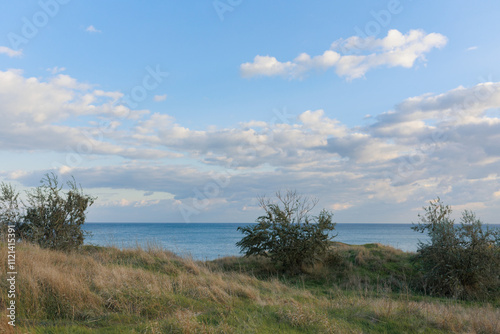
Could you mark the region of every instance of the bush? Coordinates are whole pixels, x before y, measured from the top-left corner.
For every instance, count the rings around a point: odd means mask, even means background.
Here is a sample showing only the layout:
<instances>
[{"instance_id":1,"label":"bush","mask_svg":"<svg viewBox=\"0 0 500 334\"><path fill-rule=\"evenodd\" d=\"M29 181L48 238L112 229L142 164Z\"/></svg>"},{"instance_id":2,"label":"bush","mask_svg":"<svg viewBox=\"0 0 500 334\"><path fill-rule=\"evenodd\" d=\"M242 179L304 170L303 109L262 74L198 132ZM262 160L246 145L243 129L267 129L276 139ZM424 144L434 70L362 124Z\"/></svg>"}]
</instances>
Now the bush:
<instances>
[{"instance_id":1,"label":"bush","mask_svg":"<svg viewBox=\"0 0 500 334\"><path fill-rule=\"evenodd\" d=\"M39 244L40 247L66 251L76 249L83 244L85 233L81 228L85 221L86 211L96 199L83 193L82 189L78 187L74 179L67 183L69 189L66 193L62 192L63 187L59 185L57 177L53 174L47 174L41 181L42 185L26 193L26 203L19 199L19 193L10 185L2 183L0 188L1 192L0 201L0 221L3 228L10 224L15 225L17 234L19 239Z\"/></svg>"},{"instance_id":2,"label":"bush","mask_svg":"<svg viewBox=\"0 0 500 334\"><path fill-rule=\"evenodd\" d=\"M20 206L19 193L9 184L1 183L0 186L0 235L3 240L7 235L9 225L15 226L15 230L19 231L22 220L21 210Z\"/></svg>"},{"instance_id":3,"label":"bush","mask_svg":"<svg viewBox=\"0 0 500 334\"><path fill-rule=\"evenodd\" d=\"M477 218L473 212L465 210L462 214L460 225L456 225L451 217L452 210L448 205L444 205L439 198L431 202L425 209L425 215L419 215L420 222L412 227L416 232L427 233L431 240L426 243L420 242L416 259L423 273L424 288L433 294L458 298L498 298L500 286L500 230L484 228L481 221Z\"/></svg>"},{"instance_id":4,"label":"bush","mask_svg":"<svg viewBox=\"0 0 500 334\"><path fill-rule=\"evenodd\" d=\"M315 217L310 217L309 213L318 202L299 195L293 191L288 191L285 196L277 192L278 204L261 197L259 201L266 214L257 219L257 224L238 228L245 236L236 244L246 256L255 255L269 257L274 264L279 264L288 271L295 272L300 271L303 264L310 265L321 259L329 247L329 242L333 237L329 236L329 232L335 229L335 223L331 223L333 214L325 210Z\"/></svg>"}]
</instances>

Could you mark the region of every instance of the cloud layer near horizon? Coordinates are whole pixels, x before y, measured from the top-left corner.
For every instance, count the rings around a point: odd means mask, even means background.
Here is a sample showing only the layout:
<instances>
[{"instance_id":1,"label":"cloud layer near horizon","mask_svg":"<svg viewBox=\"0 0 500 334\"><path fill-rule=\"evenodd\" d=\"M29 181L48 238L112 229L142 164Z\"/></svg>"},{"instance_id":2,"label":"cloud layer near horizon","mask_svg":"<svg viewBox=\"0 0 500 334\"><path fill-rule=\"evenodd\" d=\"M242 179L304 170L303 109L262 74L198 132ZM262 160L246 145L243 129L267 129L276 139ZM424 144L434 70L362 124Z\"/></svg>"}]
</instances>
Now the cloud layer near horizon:
<instances>
[{"instance_id":1,"label":"cloud layer near horizon","mask_svg":"<svg viewBox=\"0 0 500 334\"><path fill-rule=\"evenodd\" d=\"M258 76L280 76L291 79L301 78L306 73L313 70L326 70L334 67L337 75L341 77L345 77L350 80L362 77L370 70L382 66L412 68L417 59L425 60L425 54L436 48L441 48L447 44L447 38L439 33L431 33L427 34L421 30L410 30L406 35L394 29L389 31L386 37L379 39L372 36L363 38L355 36L333 42L330 48L320 55L312 56L303 52L292 61L281 62L274 57L257 55L252 62L243 63L240 67L241 75L246 78Z\"/></svg>"},{"instance_id":2,"label":"cloud layer near horizon","mask_svg":"<svg viewBox=\"0 0 500 334\"><path fill-rule=\"evenodd\" d=\"M451 203L497 215L500 202L500 115L500 82L485 82L472 87L461 87L439 94L427 94L406 99L385 112L373 111L374 117L368 126L350 127L331 117L323 110L308 110L294 116L279 110L280 118L270 112L269 120L249 120L230 128L211 127L204 130L194 130L180 124L170 115L130 109L119 103L123 93L103 91L61 73L45 80L26 77L18 69L0 72L0 113L3 120L0 124L0 146L2 151L30 154L34 152L55 152L63 157L78 155L81 161L101 161L98 168L64 158L52 164L54 169L64 175L74 175L85 188L107 188L117 192L113 196L101 195L95 209L103 218L114 207L121 207L120 211L127 217L143 216L146 211L165 216L170 221L194 220L198 217L214 221L226 217L242 220L255 216L257 206L254 197L289 187L320 198L320 205L340 211L347 218L351 212L361 219L370 219L374 210L399 202L399 218L437 195L448 196ZM20 170L2 170L0 175L6 180L16 180L27 186L37 185L41 175L51 168L44 167L27 172ZM131 190L148 194L142 200L126 194Z\"/></svg>"}]
</instances>

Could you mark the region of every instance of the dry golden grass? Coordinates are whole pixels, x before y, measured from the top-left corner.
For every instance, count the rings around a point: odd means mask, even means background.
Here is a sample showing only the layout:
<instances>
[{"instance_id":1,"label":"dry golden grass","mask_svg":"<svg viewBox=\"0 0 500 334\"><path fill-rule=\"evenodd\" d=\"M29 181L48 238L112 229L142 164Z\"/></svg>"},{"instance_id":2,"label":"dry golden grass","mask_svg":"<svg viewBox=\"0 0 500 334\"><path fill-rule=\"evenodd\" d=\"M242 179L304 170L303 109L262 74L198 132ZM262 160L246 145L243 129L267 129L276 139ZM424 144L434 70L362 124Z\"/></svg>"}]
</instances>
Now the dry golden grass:
<instances>
[{"instance_id":1,"label":"dry golden grass","mask_svg":"<svg viewBox=\"0 0 500 334\"><path fill-rule=\"evenodd\" d=\"M340 291L334 299L322 301L324 308L329 308L335 310L343 310L348 306L366 313L367 317L371 316L373 321L381 321L391 319L396 319L406 318L410 316L421 319L426 323L431 324L435 328L456 333L500 333L500 309L495 308L488 304L483 305L479 307L461 305L457 302L451 301L446 302L412 301L402 298L396 299L387 297L385 298L374 298L359 296L355 297L351 296L346 296Z\"/></svg>"},{"instance_id":2,"label":"dry golden grass","mask_svg":"<svg viewBox=\"0 0 500 334\"><path fill-rule=\"evenodd\" d=\"M176 318L184 312L175 300L185 298L225 305L230 304L235 299L246 299L264 303L272 298L261 296L259 289L266 291L281 291L289 289L281 283L273 282L263 282L246 275L213 271L206 266L189 259L182 259L170 253L157 250L129 249L122 251L112 248L99 251L86 251L80 254L74 253L69 254L42 249L34 245L18 245L17 267L20 269L17 277L18 297L18 319L50 319L61 318L83 320L97 317L105 311L119 312L139 316L153 314L161 317L172 311ZM6 272L7 255L3 251L0 257L2 273ZM2 306L6 300L5 277L2 277ZM171 300L171 306L164 302Z\"/></svg>"},{"instance_id":3,"label":"dry golden grass","mask_svg":"<svg viewBox=\"0 0 500 334\"><path fill-rule=\"evenodd\" d=\"M130 331L148 333L241 333L296 331L314 333L363 333L373 326L390 326L386 328L411 328L413 323L422 324L432 329L460 333L500 333L500 311L489 305L471 305L431 300L413 301L403 295L381 297L365 291L358 278L353 278L352 286L359 285L356 293L348 293L334 285L321 287L320 291L309 288L304 284L288 283L278 276L259 279L241 268L252 264L249 259L230 258L208 263L182 258L156 247L121 250L111 247L105 248L87 247L79 253L64 253L47 250L28 244L18 244L16 261L18 270L17 282L18 296L17 318L28 333L30 328L42 329L55 323L54 328L71 324L91 330L92 326L117 326L117 332ZM7 301L5 276L7 260L6 251L0 251L0 306L4 309ZM352 254L360 261L368 261L374 255L366 251ZM0 323L0 333L14 332L4 319ZM387 257L398 256L398 252L388 252ZM404 319L413 319L407 325Z\"/></svg>"}]
</instances>

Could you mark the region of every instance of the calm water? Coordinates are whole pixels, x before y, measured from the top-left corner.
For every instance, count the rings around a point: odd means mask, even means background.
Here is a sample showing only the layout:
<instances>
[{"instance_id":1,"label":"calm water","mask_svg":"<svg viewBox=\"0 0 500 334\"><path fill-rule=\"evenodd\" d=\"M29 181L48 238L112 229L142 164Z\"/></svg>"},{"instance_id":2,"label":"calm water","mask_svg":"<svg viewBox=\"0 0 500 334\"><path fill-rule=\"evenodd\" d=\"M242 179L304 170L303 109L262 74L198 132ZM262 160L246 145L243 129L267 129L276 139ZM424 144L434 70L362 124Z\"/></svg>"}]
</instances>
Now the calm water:
<instances>
[{"instance_id":1,"label":"calm water","mask_svg":"<svg viewBox=\"0 0 500 334\"><path fill-rule=\"evenodd\" d=\"M88 223L83 226L85 230L92 232L93 236L86 239L86 243L104 246L112 245L123 248L137 246L135 245L147 246L148 242L158 244L180 255L189 255L198 260L209 260L224 256L241 255L235 243L241 239L243 234L235 229L239 226L244 226L249 224L223 223ZM353 244L379 243L392 246L407 251L416 251L419 240L426 241L426 236L411 230L411 224L339 224L335 225L338 236L333 240Z\"/></svg>"}]
</instances>

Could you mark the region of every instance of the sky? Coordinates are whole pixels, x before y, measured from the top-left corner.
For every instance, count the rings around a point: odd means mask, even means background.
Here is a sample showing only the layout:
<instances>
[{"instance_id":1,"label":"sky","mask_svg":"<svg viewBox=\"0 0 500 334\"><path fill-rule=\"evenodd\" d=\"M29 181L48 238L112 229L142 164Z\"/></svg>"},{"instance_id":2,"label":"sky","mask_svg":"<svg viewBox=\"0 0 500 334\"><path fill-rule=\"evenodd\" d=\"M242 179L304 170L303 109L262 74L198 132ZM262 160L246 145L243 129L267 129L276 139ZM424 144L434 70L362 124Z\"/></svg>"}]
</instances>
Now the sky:
<instances>
[{"instance_id":1,"label":"sky","mask_svg":"<svg viewBox=\"0 0 500 334\"><path fill-rule=\"evenodd\" d=\"M298 1L228 0L163 1L31 0L1 3L0 24L0 181L15 185L20 192L38 185L44 174L54 172L63 182L74 176L86 192L98 198L88 212L88 222L253 222L262 212L257 199L290 189L319 200L317 208L331 210L338 223L412 223L428 202L438 196L458 214L465 209L473 210L485 223L499 223L500 209L500 30L500 2L493 0L474 2L460 0L432 1L416 0Z\"/></svg>"}]
</instances>

